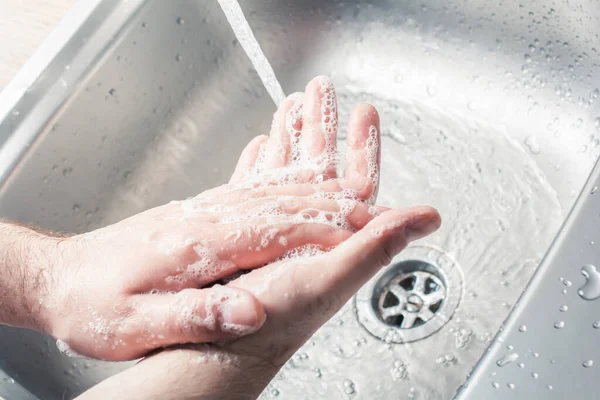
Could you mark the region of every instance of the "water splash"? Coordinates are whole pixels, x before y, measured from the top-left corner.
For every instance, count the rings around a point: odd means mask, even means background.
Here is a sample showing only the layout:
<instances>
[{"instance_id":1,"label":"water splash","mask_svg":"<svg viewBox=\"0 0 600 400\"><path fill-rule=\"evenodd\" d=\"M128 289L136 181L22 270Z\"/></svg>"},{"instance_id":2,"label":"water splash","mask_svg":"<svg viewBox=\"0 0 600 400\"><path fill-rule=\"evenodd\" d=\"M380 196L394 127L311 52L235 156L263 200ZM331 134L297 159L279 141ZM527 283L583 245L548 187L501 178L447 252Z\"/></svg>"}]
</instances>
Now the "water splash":
<instances>
[{"instance_id":1,"label":"water splash","mask_svg":"<svg viewBox=\"0 0 600 400\"><path fill-rule=\"evenodd\" d=\"M226 16L227 19L232 28L237 39L250 59L260 78L267 91L277 107L286 97L270 63L264 54L249 25L237 0L217 0Z\"/></svg>"}]
</instances>

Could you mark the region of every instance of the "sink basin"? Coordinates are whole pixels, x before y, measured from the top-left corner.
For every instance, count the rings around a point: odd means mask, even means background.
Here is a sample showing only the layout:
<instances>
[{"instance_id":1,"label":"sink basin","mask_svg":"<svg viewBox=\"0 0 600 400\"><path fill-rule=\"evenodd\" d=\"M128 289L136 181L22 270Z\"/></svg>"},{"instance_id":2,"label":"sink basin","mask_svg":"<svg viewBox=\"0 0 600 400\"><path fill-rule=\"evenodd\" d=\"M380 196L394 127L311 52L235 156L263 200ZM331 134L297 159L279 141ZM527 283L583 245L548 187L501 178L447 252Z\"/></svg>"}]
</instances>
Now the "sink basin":
<instances>
[{"instance_id":1,"label":"sink basin","mask_svg":"<svg viewBox=\"0 0 600 400\"><path fill-rule=\"evenodd\" d=\"M383 141L380 203L397 207L422 202L437 207L445 220L439 232L407 249L394 263L415 259L426 260L440 270L441 281L456 304L427 335L415 335L413 330L426 328L430 321L388 328L392 334L377 335L361 312L361 301L377 297L376 284L369 284L297 353L263 393L264 398L450 399L484 352L532 276L583 185L599 153L600 127L598 53L600 8L589 2L502 2L495 5L485 1L328 1L244 0L239 3L286 93L299 92L313 75L329 74L337 88L341 125L346 123L351 107L360 101L374 104L381 113ZM81 232L109 224L153 206L194 195L227 180L244 145L257 134L268 132L275 107L216 1L80 1L63 24L0 97L0 216L58 231ZM7 377L0 385L0 395L8 396L11 385L17 385L34 398L68 399L129 365L68 358L58 352L53 339L30 331L0 326L0 368Z\"/></svg>"}]
</instances>

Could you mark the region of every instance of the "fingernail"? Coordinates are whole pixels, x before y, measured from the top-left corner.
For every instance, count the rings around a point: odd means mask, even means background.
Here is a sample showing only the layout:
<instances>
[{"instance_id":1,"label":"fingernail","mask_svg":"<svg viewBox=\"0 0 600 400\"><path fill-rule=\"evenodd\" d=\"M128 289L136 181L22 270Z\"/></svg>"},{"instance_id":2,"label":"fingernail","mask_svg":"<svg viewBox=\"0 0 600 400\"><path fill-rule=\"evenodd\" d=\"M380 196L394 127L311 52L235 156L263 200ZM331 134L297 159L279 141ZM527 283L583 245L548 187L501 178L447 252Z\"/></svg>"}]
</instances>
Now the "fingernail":
<instances>
[{"instance_id":1,"label":"fingernail","mask_svg":"<svg viewBox=\"0 0 600 400\"><path fill-rule=\"evenodd\" d=\"M218 295L221 299L219 324L221 332L231 333L238 336L246 335L256 331L264 324L266 317L261 306L253 296L245 292L223 287Z\"/></svg>"}]
</instances>

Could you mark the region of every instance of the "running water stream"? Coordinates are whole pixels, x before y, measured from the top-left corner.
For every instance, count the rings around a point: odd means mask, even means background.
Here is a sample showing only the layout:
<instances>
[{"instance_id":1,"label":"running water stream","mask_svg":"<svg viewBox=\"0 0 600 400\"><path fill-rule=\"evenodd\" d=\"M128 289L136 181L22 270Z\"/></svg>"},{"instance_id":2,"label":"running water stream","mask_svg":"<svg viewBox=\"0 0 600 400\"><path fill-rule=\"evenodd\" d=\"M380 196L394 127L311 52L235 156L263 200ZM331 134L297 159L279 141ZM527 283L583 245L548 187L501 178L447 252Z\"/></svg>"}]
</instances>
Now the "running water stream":
<instances>
[{"instance_id":1,"label":"running water stream","mask_svg":"<svg viewBox=\"0 0 600 400\"><path fill-rule=\"evenodd\" d=\"M271 65L263 52L252 31L243 13L239 4L236 0L218 0L219 3L237 39L250 59L262 82L277 107L285 98L285 95Z\"/></svg>"}]
</instances>

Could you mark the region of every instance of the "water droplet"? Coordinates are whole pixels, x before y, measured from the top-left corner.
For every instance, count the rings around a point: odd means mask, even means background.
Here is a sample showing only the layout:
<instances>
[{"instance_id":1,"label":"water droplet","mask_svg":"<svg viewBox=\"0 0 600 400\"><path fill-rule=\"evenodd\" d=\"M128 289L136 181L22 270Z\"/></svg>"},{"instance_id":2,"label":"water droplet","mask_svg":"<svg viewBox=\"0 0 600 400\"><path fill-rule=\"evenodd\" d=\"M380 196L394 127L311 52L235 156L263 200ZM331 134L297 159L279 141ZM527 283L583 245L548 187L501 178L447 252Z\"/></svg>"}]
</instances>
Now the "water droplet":
<instances>
[{"instance_id":1,"label":"water droplet","mask_svg":"<svg viewBox=\"0 0 600 400\"><path fill-rule=\"evenodd\" d=\"M141 25L144 29L145 28L147 27L147 23L146 22L142 22Z\"/></svg>"},{"instance_id":2,"label":"water droplet","mask_svg":"<svg viewBox=\"0 0 600 400\"><path fill-rule=\"evenodd\" d=\"M534 371L531 375L534 379L538 379L539 378L539 374L535 372Z\"/></svg>"},{"instance_id":3,"label":"water droplet","mask_svg":"<svg viewBox=\"0 0 600 400\"><path fill-rule=\"evenodd\" d=\"M519 355L516 353L510 353L497 360L497 362L496 363L498 367L503 367L508 364L513 362L518 359Z\"/></svg>"},{"instance_id":4,"label":"water droplet","mask_svg":"<svg viewBox=\"0 0 600 400\"><path fill-rule=\"evenodd\" d=\"M520 368L524 368L525 366L525 364L523 363L519 363L518 366Z\"/></svg>"},{"instance_id":5,"label":"water droplet","mask_svg":"<svg viewBox=\"0 0 600 400\"><path fill-rule=\"evenodd\" d=\"M594 329L600 329L600 321L595 321L592 325Z\"/></svg>"},{"instance_id":6,"label":"water droplet","mask_svg":"<svg viewBox=\"0 0 600 400\"><path fill-rule=\"evenodd\" d=\"M561 293L562 291L562 294L567 294L567 290L566 289L562 289Z\"/></svg>"},{"instance_id":7,"label":"water droplet","mask_svg":"<svg viewBox=\"0 0 600 400\"><path fill-rule=\"evenodd\" d=\"M514 389L515 387L516 386L512 383L508 383L507 386L509 389Z\"/></svg>"},{"instance_id":8,"label":"water droplet","mask_svg":"<svg viewBox=\"0 0 600 400\"><path fill-rule=\"evenodd\" d=\"M526 332L527 330L527 329L526 325L522 325L519 327L519 331L522 332Z\"/></svg>"},{"instance_id":9,"label":"water droplet","mask_svg":"<svg viewBox=\"0 0 600 400\"><path fill-rule=\"evenodd\" d=\"M437 92L437 91L436 87L432 85L428 85L427 88L427 92L431 97L436 96Z\"/></svg>"},{"instance_id":10,"label":"water droplet","mask_svg":"<svg viewBox=\"0 0 600 400\"><path fill-rule=\"evenodd\" d=\"M344 392L348 395L354 395L356 392L354 384L351 380L347 379L343 383L345 388Z\"/></svg>"},{"instance_id":11,"label":"water droplet","mask_svg":"<svg viewBox=\"0 0 600 400\"><path fill-rule=\"evenodd\" d=\"M598 190L598 186L595 186L592 188L590 193L593 194Z\"/></svg>"},{"instance_id":12,"label":"water droplet","mask_svg":"<svg viewBox=\"0 0 600 400\"><path fill-rule=\"evenodd\" d=\"M455 356L454 355L450 353L445 356L445 360L449 362L451 362L455 360Z\"/></svg>"},{"instance_id":13,"label":"water droplet","mask_svg":"<svg viewBox=\"0 0 600 400\"><path fill-rule=\"evenodd\" d=\"M594 300L600 298L600 273L597 271L595 266L590 264L586 264L581 268L581 273L586 279L586 281L582 287L578 291L578 295L582 298L586 300Z\"/></svg>"},{"instance_id":14,"label":"water droplet","mask_svg":"<svg viewBox=\"0 0 600 400\"><path fill-rule=\"evenodd\" d=\"M185 23L184 19L182 17L178 17L176 20L177 24L182 25Z\"/></svg>"},{"instance_id":15,"label":"water droplet","mask_svg":"<svg viewBox=\"0 0 600 400\"><path fill-rule=\"evenodd\" d=\"M528 149L532 154L539 154L541 150L539 145L535 136L531 135L525 139L524 143Z\"/></svg>"},{"instance_id":16,"label":"water droplet","mask_svg":"<svg viewBox=\"0 0 600 400\"><path fill-rule=\"evenodd\" d=\"M116 94L116 89L112 88L109 90L109 94L112 96L115 96Z\"/></svg>"},{"instance_id":17,"label":"water droplet","mask_svg":"<svg viewBox=\"0 0 600 400\"><path fill-rule=\"evenodd\" d=\"M9 377L5 377L3 380L5 383L14 384L15 382L15 380L14 379Z\"/></svg>"},{"instance_id":18,"label":"water droplet","mask_svg":"<svg viewBox=\"0 0 600 400\"><path fill-rule=\"evenodd\" d=\"M79 213L80 209L80 205L76 204L74 204L72 208L73 212L75 213Z\"/></svg>"},{"instance_id":19,"label":"water droplet","mask_svg":"<svg viewBox=\"0 0 600 400\"><path fill-rule=\"evenodd\" d=\"M553 386L551 385L547 385L548 390L553 390Z\"/></svg>"},{"instance_id":20,"label":"water droplet","mask_svg":"<svg viewBox=\"0 0 600 400\"><path fill-rule=\"evenodd\" d=\"M596 117L598 118L595 118L594 123L595 127L598 127L596 128L600 127L600 117Z\"/></svg>"},{"instance_id":21,"label":"water droplet","mask_svg":"<svg viewBox=\"0 0 600 400\"><path fill-rule=\"evenodd\" d=\"M559 310L560 312L564 312L568 311L568 306L566 305L564 305L560 307Z\"/></svg>"},{"instance_id":22,"label":"water droplet","mask_svg":"<svg viewBox=\"0 0 600 400\"><path fill-rule=\"evenodd\" d=\"M559 321L555 323L554 326L557 329L562 329L565 325L564 321Z\"/></svg>"},{"instance_id":23,"label":"water droplet","mask_svg":"<svg viewBox=\"0 0 600 400\"><path fill-rule=\"evenodd\" d=\"M594 363L593 360L587 360L582 363L582 364L584 368L588 368L592 367Z\"/></svg>"},{"instance_id":24,"label":"water droplet","mask_svg":"<svg viewBox=\"0 0 600 400\"><path fill-rule=\"evenodd\" d=\"M572 286L572 282L568 280L564 280L563 284L568 287L571 287Z\"/></svg>"},{"instance_id":25,"label":"water droplet","mask_svg":"<svg viewBox=\"0 0 600 400\"><path fill-rule=\"evenodd\" d=\"M271 390L271 395L274 397L278 397L280 395L280 391L279 390L274 388L274 389Z\"/></svg>"},{"instance_id":26,"label":"water droplet","mask_svg":"<svg viewBox=\"0 0 600 400\"><path fill-rule=\"evenodd\" d=\"M184 58L179 54L177 54L175 58L177 62L179 62Z\"/></svg>"}]
</instances>

